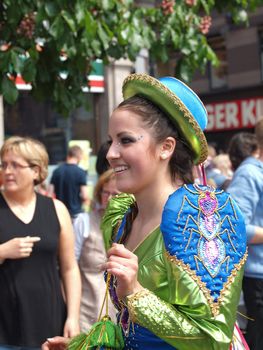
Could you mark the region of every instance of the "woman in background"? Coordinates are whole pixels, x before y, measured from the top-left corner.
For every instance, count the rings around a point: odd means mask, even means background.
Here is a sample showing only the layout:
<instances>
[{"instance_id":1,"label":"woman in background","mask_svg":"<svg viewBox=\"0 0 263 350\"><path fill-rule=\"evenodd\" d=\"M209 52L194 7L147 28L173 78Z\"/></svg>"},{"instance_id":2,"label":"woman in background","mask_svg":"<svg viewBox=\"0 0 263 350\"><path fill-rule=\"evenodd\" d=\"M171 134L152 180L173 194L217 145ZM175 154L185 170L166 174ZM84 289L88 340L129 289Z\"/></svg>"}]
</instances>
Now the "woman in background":
<instances>
[{"instance_id":1,"label":"woman in background","mask_svg":"<svg viewBox=\"0 0 263 350\"><path fill-rule=\"evenodd\" d=\"M101 265L105 263L106 259L106 253L102 233L100 229L101 219L104 213L109 200L113 196L119 193L116 186L116 178L112 169L108 170L100 176L94 190L94 198L91 211L89 214L89 234L83 244L79 264L82 282L82 292L80 312L80 328L82 332L87 332L89 329L98 319L101 307L103 303L105 292L104 274L101 270ZM109 304L109 314L112 319L115 320L116 311L111 302Z\"/></svg>"},{"instance_id":2,"label":"woman in background","mask_svg":"<svg viewBox=\"0 0 263 350\"><path fill-rule=\"evenodd\" d=\"M37 193L34 187L46 179L48 172L48 157L45 147L36 140L25 137L14 136L6 140L0 151L3 187L0 196L0 286L0 350L18 347L25 349L32 348L39 348L46 338L59 334L70 338L79 332L80 274L74 255L74 237L69 213L62 202ZM63 284L65 296L65 302L63 299L60 278Z\"/></svg>"}]
</instances>

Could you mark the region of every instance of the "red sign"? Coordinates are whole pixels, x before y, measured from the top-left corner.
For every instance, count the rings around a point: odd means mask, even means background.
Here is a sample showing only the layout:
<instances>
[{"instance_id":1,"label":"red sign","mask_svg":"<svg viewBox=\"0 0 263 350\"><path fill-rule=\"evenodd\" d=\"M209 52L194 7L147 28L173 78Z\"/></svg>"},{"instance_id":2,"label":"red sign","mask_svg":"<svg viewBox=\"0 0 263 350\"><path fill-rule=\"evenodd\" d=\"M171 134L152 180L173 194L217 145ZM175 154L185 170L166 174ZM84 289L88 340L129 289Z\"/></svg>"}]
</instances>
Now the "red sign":
<instances>
[{"instance_id":1,"label":"red sign","mask_svg":"<svg viewBox=\"0 0 263 350\"><path fill-rule=\"evenodd\" d=\"M221 131L238 129L245 128L252 128L259 119L263 118L263 97L256 97L254 98L244 99L213 103L205 105L208 115L208 123L207 127L204 131Z\"/></svg>"}]
</instances>

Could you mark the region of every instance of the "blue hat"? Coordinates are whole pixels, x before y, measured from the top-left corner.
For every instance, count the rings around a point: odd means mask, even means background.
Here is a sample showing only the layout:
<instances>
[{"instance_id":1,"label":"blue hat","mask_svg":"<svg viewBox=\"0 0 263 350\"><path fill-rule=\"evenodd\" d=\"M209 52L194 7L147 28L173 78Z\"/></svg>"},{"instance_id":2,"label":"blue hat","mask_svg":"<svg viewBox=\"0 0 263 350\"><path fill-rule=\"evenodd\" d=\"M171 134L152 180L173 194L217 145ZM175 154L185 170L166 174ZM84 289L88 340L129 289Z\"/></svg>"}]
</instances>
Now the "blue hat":
<instances>
[{"instance_id":1,"label":"blue hat","mask_svg":"<svg viewBox=\"0 0 263 350\"><path fill-rule=\"evenodd\" d=\"M158 80L146 74L131 74L124 80L122 89L124 99L137 95L145 98L149 100L159 107L169 118L173 123L181 136L186 142L193 153L194 157L194 163L197 164L204 162L207 157L208 151L207 141L203 132L207 124L207 112L202 102L196 94L185 84L179 80L173 77L163 77Z\"/></svg>"}]
</instances>

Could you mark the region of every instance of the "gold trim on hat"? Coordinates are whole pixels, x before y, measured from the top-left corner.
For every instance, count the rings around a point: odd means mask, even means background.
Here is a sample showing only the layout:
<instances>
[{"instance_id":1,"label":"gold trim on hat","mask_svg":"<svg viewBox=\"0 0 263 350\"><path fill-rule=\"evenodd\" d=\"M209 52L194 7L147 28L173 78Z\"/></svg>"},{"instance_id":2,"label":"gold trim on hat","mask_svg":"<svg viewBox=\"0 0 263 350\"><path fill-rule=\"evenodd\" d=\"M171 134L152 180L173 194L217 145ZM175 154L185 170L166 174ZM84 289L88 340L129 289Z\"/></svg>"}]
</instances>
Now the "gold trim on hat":
<instances>
[{"instance_id":1,"label":"gold trim on hat","mask_svg":"<svg viewBox=\"0 0 263 350\"><path fill-rule=\"evenodd\" d=\"M173 104L173 105L178 107L178 108L183 114L188 123L194 131L198 140L200 147L200 152L197 152L189 141L189 137L185 135L182 135L187 142L187 143L194 153L197 154L197 158L194 163L199 164L205 161L207 157L208 153L208 148L206 139L204 134L199 125L189 110L185 105L173 92L157 79L150 76L146 74L131 74L125 79L123 83L122 90L124 98L126 98L125 93L126 88L128 83L138 81L143 82L147 84L155 89L163 92ZM174 116L169 114L172 120L172 121L176 120ZM156 103L153 95L152 102ZM194 93L197 97L199 96ZM157 103L158 107L160 105Z\"/></svg>"}]
</instances>

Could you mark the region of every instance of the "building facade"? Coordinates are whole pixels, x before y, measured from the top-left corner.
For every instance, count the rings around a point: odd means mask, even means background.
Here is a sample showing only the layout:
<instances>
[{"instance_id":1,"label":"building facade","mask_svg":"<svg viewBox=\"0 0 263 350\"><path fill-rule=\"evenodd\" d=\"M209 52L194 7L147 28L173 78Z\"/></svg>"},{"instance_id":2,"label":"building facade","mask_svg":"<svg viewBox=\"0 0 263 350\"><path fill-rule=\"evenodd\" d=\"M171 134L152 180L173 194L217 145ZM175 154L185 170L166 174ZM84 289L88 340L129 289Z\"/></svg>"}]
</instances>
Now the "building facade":
<instances>
[{"instance_id":1,"label":"building facade","mask_svg":"<svg viewBox=\"0 0 263 350\"><path fill-rule=\"evenodd\" d=\"M218 151L226 151L228 143L232 135L240 131L249 131L253 132L254 125L258 119L263 118L263 7L259 7L256 12L249 15L249 27L234 25L230 17L218 15L213 18L211 30L209 34L208 39L221 61L220 67L214 68L208 66L206 72L203 76L197 72L191 86L199 95L207 108L208 116L208 125L206 131L208 142L215 144Z\"/></svg>"}]
</instances>

